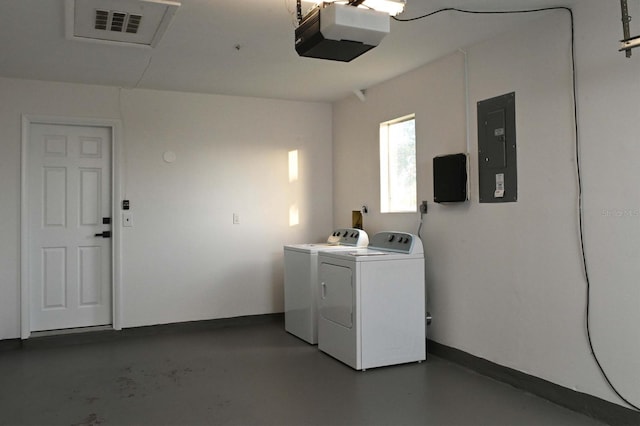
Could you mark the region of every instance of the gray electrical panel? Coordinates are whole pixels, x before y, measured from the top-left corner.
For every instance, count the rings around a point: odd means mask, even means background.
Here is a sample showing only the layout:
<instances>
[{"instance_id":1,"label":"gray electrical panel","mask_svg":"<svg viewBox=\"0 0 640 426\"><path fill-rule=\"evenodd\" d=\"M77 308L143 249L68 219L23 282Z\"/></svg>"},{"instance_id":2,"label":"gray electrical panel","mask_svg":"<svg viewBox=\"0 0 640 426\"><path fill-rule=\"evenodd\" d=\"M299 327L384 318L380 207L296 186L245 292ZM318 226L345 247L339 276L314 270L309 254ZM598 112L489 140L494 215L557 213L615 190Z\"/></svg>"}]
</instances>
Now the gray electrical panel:
<instances>
[{"instance_id":1,"label":"gray electrical panel","mask_svg":"<svg viewBox=\"0 0 640 426\"><path fill-rule=\"evenodd\" d=\"M478 138L479 188L479 203L490 203L513 202L517 201L517 165L515 115L515 92L477 102Z\"/></svg>"}]
</instances>

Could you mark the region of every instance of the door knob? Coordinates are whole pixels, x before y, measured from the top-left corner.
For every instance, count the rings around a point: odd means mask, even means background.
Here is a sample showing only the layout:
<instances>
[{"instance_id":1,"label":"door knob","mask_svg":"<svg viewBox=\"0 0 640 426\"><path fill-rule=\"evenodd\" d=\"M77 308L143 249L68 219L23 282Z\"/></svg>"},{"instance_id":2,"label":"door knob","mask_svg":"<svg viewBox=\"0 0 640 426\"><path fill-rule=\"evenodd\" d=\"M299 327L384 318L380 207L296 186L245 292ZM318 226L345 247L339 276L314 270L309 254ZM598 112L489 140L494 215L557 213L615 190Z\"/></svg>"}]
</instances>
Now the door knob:
<instances>
[{"instance_id":1,"label":"door knob","mask_svg":"<svg viewBox=\"0 0 640 426\"><path fill-rule=\"evenodd\" d=\"M109 238L111 237L111 231L105 231L101 233L96 233L95 235L96 237Z\"/></svg>"}]
</instances>

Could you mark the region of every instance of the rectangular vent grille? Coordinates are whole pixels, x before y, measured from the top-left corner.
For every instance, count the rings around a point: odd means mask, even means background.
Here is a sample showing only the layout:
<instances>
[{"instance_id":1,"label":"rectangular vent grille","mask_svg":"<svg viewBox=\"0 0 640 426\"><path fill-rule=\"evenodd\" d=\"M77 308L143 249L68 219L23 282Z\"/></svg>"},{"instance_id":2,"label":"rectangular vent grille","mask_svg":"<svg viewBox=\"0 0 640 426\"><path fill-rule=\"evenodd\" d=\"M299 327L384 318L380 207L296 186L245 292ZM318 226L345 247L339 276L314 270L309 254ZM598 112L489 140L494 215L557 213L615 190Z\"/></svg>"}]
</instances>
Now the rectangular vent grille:
<instances>
[{"instance_id":1,"label":"rectangular vent grille","mask_svg":"<svg viewBox=\"0 0 640 426\"><path fill-rule=\"evenodd\" d=\"M94 28L97 30L101 30L117 32L124 32L136 35L139 29L142 17L141 15L131 14L116 11L96 10L95 13L95 21Z\"/></svg>"},{"instance_id":2,"label":"rectangular vent grille","mask_svg":"<svg viewBox=\"0 0 640 426\"><path fill-rule=\"evenodd\" d=\"M107 11L100 10L96 10L95 25L95 29L100 30L106 30L107 28L108 18L109 12Z\"/></svg>"},{"instance_id":3,"label":"rectangular vent grille","mask_svg":"<svg viewBox=\"0 0 640 426\"><path fill-rule=\"evenodd\" d=\"M134 34L137 33L138 29L139 28L142 16L138 15L129 15L129 19L126 28L126 32Z\"/></svg>"}]
</instances>

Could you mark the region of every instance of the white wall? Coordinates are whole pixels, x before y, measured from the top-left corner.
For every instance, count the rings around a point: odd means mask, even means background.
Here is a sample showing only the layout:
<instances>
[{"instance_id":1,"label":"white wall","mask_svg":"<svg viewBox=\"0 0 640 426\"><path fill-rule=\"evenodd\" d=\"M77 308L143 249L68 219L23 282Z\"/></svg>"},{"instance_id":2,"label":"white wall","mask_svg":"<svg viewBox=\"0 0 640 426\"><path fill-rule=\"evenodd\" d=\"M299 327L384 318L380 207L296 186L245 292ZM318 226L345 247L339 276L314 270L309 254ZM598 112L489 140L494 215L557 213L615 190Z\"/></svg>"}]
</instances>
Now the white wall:
<instances>
[{"instance_id":1,"label":"white wall","mask_svg":"<svg viewBox=\"0 0 640 426\"><path fill-rule=\"evenodd\" d=\"M578 55L579 108L580 114L579 130L583 145L582 152L584 176L585 228L586 253L590 267L589 273L592 285L592 332L596 350L610 377L622 393L637 406L640 405L640 343L640 286L637 278L640 274L640 201L638 160L640 156L640 51L636 48L631 59L617 51L622 32L619 2L591 0L576 8ZM629 2L630 16L640 16L640 2ZM633 35L640 35L640 23L635 19L631 25Z\"/></svg>"},{"instance_id":2,"label":"white wall","mask_svg":"<svg viewBox=\"0 0 640 426\"><path fill-rule=\"evenodd\" d=\"M458 205L431 205L422 233L426 252L428 308L435 318L428 332L433 340L567 387L620 403L607 387L589 354L584 323L586 284L582 273L578 234L576 170L571 79L569 14L560 11L546 14L520 29L466 49L468 56L470 131L470 202ZM640 337L636 329L640 319L640 287L636 282L640 267L635 259L640 249L640 195L637 191L640 123L640 51L630 61L616 50L621 31L619 1L587 0L575 6L579 120L584 184L586 245L592 285L592 329L595 348L612 380L629 399L640 404ZM413 112L417 115L418 200L433 200L431 159L436 155L466 151L464 72L464 54L457 53L369 90L364 104L351 97L334 105L334 218L336 226L347 224L348 211L368 202L372 212L364 218L365 229L372 234L385 228L416 232L419 215L379 214L378 123ZM515 90L519 196L518 203L478 204L476 102ZM363 158L365 167L350 170L346 163L353 157Z\"/></svg>"},{"instance_id":3,"label":"white wall","mask_svg":"<svg viewBox=\"0 0 640 426\"><path fill-rule=\"evenodd\" d=\"M134 227L122 229L122 321L124 327L277 312L282 312L282 247L284 243L322 240L332 230L331 157L331 105L325 104L136 90L7 79L0 79L0 194L0 335L0 339L20 337L20 174L21 114L100 118L122 120L123 138L121 142L123 195L131 201ZM300 154L300 179L294 183L288 181L288 150L298 149ZM289 204L298 204L301 225L289 227ZM178 159L173 163L164 163L162 156L165 151L174 151ZM232 225L232 213L240 214L240 225Z\"/></svg>"},{"instance_id":4,"label":"white wall","mask_svg":"<svg viewBox=\"0 0 640 426\"><path fill-rule=\"evenodd\" d=\"M278 312L283 310L282 247L287 242L321 241L331 230L331 105L157 92L130 92L123 95L127 148L127 195L131 200L135 226L125 234L123 244L126 284L136 291L126 292L124 303L127 324L135 325ZM299 149L301 181L290 184L288 173L288 150ZM289 205L298 203L301 214L301 226L289 228ZM178 160L169 165L162 160L162 153L167 150L175 152ZM233 213L239 213L240 225L233 225Z\"/></svg>"}]
</instances>

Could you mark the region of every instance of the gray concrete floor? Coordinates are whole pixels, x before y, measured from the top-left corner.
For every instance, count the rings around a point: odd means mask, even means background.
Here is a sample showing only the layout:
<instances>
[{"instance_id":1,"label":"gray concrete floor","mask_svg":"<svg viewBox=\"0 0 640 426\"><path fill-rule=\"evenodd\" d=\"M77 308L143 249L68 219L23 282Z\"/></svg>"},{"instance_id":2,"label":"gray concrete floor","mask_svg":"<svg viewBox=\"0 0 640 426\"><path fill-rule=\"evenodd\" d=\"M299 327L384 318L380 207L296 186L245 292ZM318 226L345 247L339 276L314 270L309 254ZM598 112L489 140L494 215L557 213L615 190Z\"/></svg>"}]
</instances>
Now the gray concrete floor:
<instances>
[{"instance_id":1,"label":"gray concrete floor","mask_svg":"<svg viewBox=\"0 0 640 426\"><path fill-rule=\"evenodd\" d=\"M284 331L281 321L268 321L263 323L146 335L130 335L101 341L36 345L0 352L0 424L85 425L375 425L598 425L602 423L444 360L431 356L426 362L374 369L363 372L355 371Z\"/></svg>"}]
</instances>

